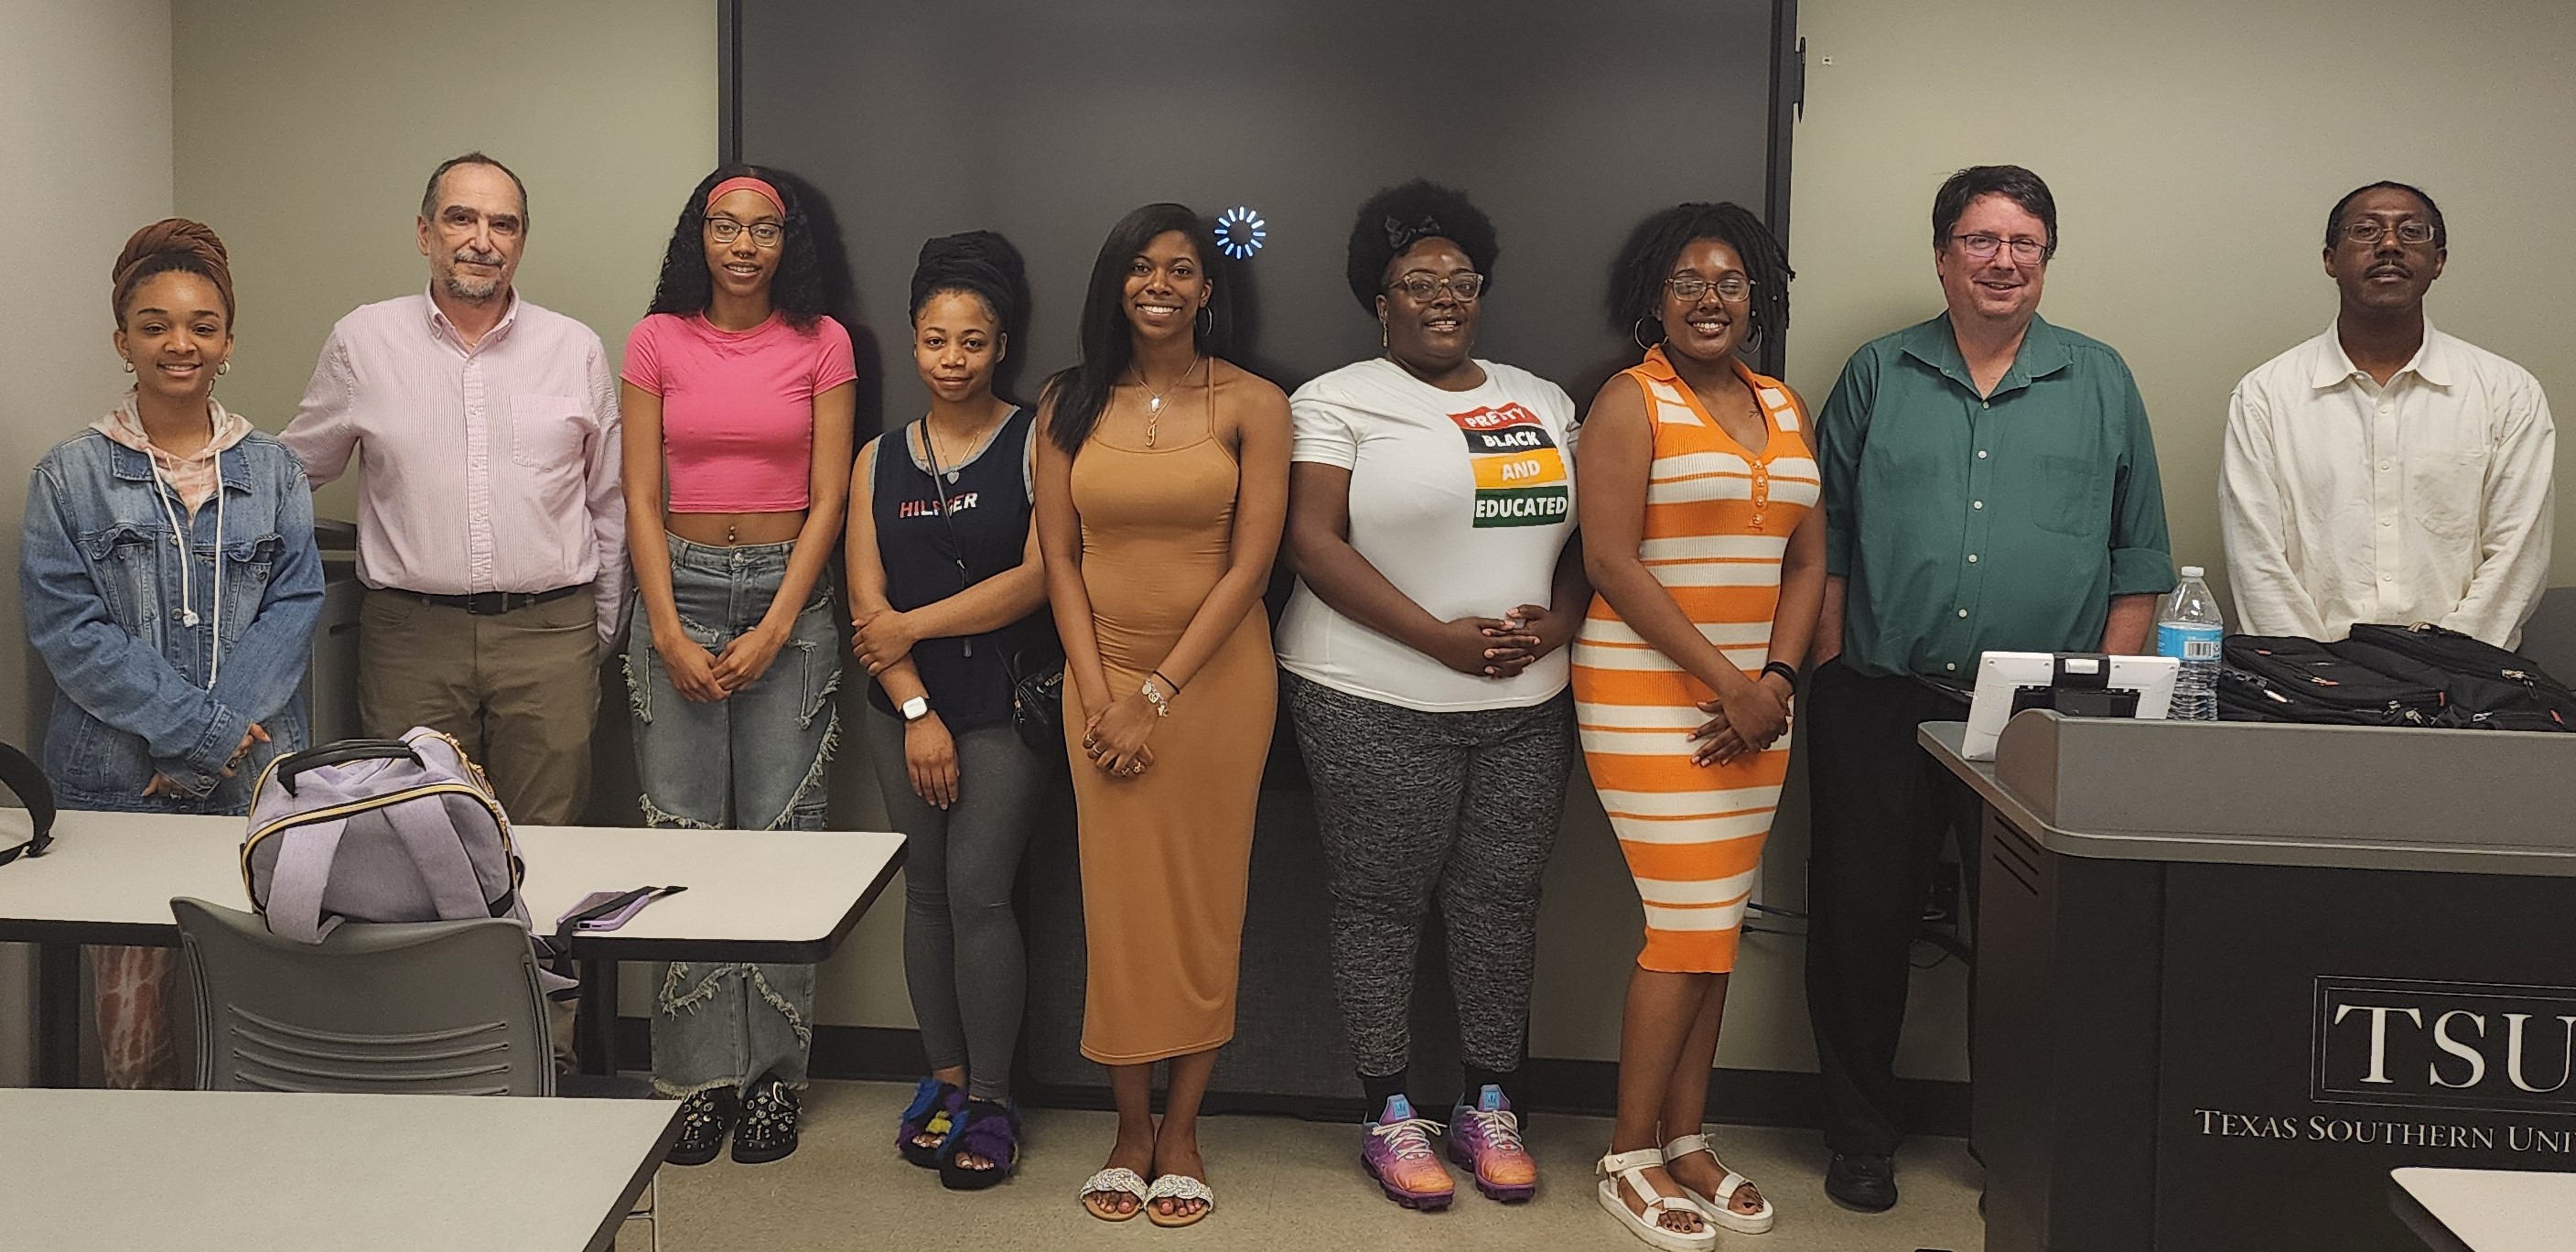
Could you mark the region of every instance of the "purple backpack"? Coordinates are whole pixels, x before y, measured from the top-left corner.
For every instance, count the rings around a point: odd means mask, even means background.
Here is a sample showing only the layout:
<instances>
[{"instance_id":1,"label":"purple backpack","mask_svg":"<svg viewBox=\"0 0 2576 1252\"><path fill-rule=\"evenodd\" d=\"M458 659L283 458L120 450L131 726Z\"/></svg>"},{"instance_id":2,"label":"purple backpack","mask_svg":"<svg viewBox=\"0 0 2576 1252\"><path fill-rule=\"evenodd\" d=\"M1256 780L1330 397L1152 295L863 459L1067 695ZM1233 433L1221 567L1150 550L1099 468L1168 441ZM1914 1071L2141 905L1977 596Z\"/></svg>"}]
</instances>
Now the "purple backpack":
<instances>
[{"instance_id":1,"label":"purple backpack","mask_svg":"<svg viewBox=\"0 0 2576 1252\"><path fill-rule=\"evenodd\" d=\"M249 900L274 934L316 944L343 922L414 922L506 917L528 926L529 916L518 890L524 871L511 839L509 822L484 775L450 735L417 727L398 740L350 739L275 758L256 782L240 861Z\"/></svg>"}]
</instances>

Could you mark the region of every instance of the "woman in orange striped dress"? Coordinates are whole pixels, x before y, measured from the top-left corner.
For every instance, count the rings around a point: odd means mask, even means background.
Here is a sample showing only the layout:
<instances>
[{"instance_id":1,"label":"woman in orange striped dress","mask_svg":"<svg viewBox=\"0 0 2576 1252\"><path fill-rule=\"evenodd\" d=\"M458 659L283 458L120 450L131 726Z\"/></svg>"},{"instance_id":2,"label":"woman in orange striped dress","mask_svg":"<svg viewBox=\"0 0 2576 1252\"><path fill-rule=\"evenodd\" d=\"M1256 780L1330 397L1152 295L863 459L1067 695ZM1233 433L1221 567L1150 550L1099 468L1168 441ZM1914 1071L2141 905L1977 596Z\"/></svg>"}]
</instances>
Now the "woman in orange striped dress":
<instances>
[{"instance_id":1,"label":"woman in orange striped dress","mask_svg":"<svg viewBox=\"0 0 2576 1252\"><path fill-rule=\"evenodd\" d=\"M1788 267L1781 248L1757 218L1734 204L1684 204L1650 217L1632 236L1615 271L1612 309L1646 351L1644 361L1606 383L1585 420L1577 497L1588 571L1598 593L1574 647L1573 683L1586 762L1645 904L1645 941L1625 999L1616 1121L1598 1192L1603 1207L1652 1247L1698 1252L1714 1247L1717 1227L1754 1234L1770 1228L1774 1211L1752 1183L1721 1165L1701 1132L1706 1091L1740 925L1785 774L1790 703L1818 614L1825 577L1819 474L1806 438L1803 406L1784 384L1746 368L1737 352L1786 325Z\"/></svg>"}]
</instances>

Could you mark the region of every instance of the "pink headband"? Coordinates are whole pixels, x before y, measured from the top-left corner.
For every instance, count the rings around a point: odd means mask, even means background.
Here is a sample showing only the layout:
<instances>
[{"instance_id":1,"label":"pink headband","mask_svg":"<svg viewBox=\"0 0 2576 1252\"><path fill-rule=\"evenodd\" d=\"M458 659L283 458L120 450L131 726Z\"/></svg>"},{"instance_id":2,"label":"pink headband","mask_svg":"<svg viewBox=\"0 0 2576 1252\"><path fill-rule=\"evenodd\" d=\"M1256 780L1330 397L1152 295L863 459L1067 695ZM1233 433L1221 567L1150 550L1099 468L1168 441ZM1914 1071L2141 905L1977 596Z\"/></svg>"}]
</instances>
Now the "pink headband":
<instances>
[{"instance_id":1,"label":"pink headband","mask_svg":"<svg viewBox=\"0 0 2576 1252\"><path fill-rule=\"evenodd\" d=\"M709 211L718 200L734 191L747 190L757 193L769 202L781 217L786 216L782 197L773 185L757 177L739 176L722 181L709 191L704 208Z\"/></svg>"}]
</instances>

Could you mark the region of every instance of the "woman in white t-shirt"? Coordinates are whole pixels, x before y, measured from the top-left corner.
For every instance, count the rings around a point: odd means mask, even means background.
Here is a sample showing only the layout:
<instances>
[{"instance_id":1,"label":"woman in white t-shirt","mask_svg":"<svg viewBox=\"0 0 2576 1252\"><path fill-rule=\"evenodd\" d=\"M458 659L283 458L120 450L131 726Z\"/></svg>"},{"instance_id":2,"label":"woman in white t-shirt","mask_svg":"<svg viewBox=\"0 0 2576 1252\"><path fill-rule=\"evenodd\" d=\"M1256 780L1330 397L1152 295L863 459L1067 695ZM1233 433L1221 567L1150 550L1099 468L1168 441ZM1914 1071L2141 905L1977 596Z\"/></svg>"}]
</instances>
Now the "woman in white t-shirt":
<instances>
[{"instance_id":1,"label":"woman in white t-shirt","mask_svg":"<svg viewBox=\"0 0 2576 1252\"><path fill-rule=\"evenodd\" d=\"M1334 899L1332 934L1334 976L1368 1109L1361 1160L1391 1200L1414 1209L1445 1208L1453 1187L1430 1137L1441 1128L1414 1114L1406 1092L1412 979L1422 924L1435 898L1442 915L1461 1034L1465 1084L1447 1130L1449 1155L1471 1168L1479 1190L1500 1201L1532 1195L1536 1168L1521 1143L1509 1097L1524 1053L1540 894L1575 747L1567 652L1590 595L1574 534L1572 455L1576 409L1563 389L1523 370L1472 357L1482 291L1497 251L1492 223L1458 192L1419 181L1380 192L1360 208L1347 254L1351 290L1382 325L1385 354L1319 376L1291 397L1295 436L1285 555L1300 578L1276 638L1298 739L1312 775Z\"/></svg>"}]
</instances>

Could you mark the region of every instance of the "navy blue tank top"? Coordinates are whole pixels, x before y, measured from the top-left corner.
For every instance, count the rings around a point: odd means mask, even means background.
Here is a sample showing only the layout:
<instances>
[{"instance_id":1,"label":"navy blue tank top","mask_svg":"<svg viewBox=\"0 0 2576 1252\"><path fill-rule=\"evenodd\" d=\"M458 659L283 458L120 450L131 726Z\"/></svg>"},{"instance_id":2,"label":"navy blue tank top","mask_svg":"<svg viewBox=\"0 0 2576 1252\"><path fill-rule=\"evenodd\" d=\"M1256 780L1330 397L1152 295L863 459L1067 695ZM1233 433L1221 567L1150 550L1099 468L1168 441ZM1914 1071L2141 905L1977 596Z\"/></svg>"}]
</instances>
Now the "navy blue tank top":
<instances>
[{"instance_id":1,"label":"navy blue tank top","mask_svg":"<svg viewBox=\"0 0 2576 1252\"><path fill-rule=\"evenodd\" d=\"M945 599L1022 563L1033 511L1024 464L1034 415L1026 408L1016 408L982 449L961 465L943 464L936 480L912 456L917 421L884 435L878 442L872 482L872 512L889 603L905 612ZM910 653L932 707L951 730L960 732L1009 720L1013 674L1036 672L1054 664L1062 656L1049 611L1043 607L1025 618L985 635L921 640ZM870 702L884 712L896 711L882 687L871 683Z\"/></svg>"}]
</instances>

